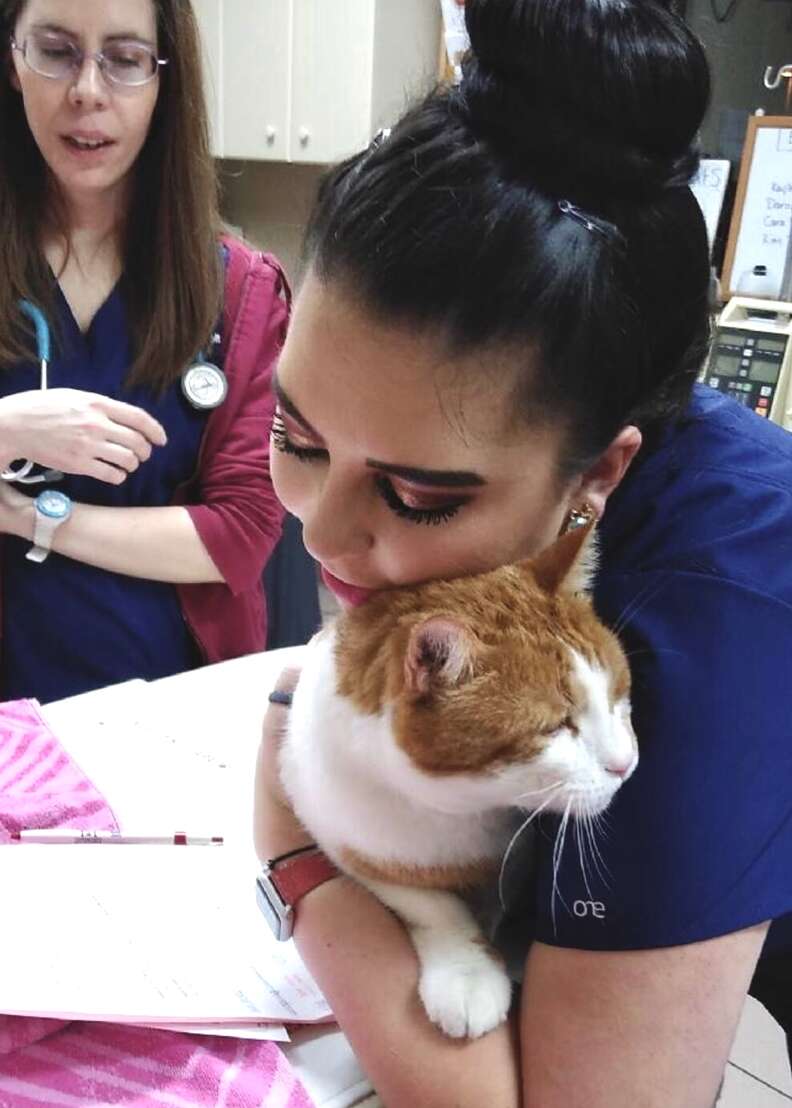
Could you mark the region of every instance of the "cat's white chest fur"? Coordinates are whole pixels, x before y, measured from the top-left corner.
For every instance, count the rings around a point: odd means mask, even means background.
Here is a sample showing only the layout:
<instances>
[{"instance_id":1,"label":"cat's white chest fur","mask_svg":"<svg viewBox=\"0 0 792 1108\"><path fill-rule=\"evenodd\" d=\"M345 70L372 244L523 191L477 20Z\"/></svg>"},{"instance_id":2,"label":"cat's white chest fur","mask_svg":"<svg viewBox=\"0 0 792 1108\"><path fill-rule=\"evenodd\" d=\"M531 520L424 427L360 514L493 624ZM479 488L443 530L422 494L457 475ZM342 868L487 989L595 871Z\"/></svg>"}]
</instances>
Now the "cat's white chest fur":
<instances>
[{"instance_id":1,"label":"cat's white chest fur","mask_svg":"<svg viewBox=\"0 0 792 1108\"><path fill-rule=\"evenodd\" d=\"M331 629L311 641L293 702L288 732L281 749L281 776L296 813L324 850L343 865L345 849L351 848L367 856L411 866L457 865L479 856L499 857L514 817L506 811L491 817L441 811L410 802L408 788L415 774L394 743L386 714L364 717L336 692L336 674L333 659L335 636ZM404 921L410 932L420 963L418 990L429 1019L452 1037L477 1037L499 1025L508 1015L512 986L499 959L489 950L470 911L455 893L357 877Z\"/></svg>"}]
</instances>

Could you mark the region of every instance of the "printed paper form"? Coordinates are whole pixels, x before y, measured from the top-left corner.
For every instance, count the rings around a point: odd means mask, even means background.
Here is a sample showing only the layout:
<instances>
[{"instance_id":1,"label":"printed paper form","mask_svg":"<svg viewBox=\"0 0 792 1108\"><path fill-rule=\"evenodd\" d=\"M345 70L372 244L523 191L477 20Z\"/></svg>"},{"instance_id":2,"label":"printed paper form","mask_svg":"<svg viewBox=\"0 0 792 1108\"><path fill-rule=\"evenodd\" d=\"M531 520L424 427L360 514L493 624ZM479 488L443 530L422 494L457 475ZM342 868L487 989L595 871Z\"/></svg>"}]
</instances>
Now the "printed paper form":
<instances>
[{"instance_id":1,"label":"printed paper form","mask_svg":"<svg viewBox=\"0 0 792 1108\"><path fill-rule=\"evenodd\" d=\"M227 848L99 845L8 845L0 848L0 881L4 908L0 929L0 1009L3 1013L118 1022L195 1022L318 1021L329 1018L328 1006L291 945L276 943L257 907L253 875L246 852L238 855Z\"/></svg>"},{"instance_id":2,"label":"printed paper form","mask_svg":"<svg viewBox=\"0 0 792 1108\"><path fill-rule=\"evenodd\" d=\"M285 1026L264 1021L253 1023L224 1023L212 1024L183 1022L177 1023L149 1023L137 1025L159 1030L168 1030L181 1033L237 1038L251 1040L289 1043L291 1038Z\"/></svg>"}]
</instances>

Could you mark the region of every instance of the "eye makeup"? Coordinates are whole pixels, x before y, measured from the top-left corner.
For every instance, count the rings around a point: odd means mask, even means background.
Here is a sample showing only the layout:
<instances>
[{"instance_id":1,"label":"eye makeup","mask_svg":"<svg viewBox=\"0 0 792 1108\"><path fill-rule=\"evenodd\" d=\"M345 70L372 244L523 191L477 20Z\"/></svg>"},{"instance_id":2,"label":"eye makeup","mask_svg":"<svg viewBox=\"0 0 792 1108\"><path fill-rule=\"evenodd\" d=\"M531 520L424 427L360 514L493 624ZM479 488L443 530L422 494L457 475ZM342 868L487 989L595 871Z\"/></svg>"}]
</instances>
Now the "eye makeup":
<instances>
[{"instance_id":1,"label":"eye makeup","mask_svg":"<svg viewBox=\"0 0 792 1108\"><path fill-rule=\"evenodd\" d=\"M373 474L375 489L390 510L400 518L416 524L439 525L452 519L469 500L469 496L456 496L453 501L444 501L439 491L427 492L425 502L421 503L423 497L416 492L404 490L400 496L391 479L382 472ZM282 412L275 411L270 439L275 449L304 463L328 460L328 451L324 448L300 445L291 440ZM410 474L423 472L410 470ZM401 467L388 467L395 470Z\"/></svg>"},{"instance_id":2,"label":"eye makeup","mask_svg":"<svg viewBox=\"0 0 792 1108\"><path fill-rule=\"evenodd\" d=\"M293 443L288 434L282 415L277 410L273 417L271 433L271 440L276 449L282 453L290 455L303 462L320 460L328 458L328 452L324 448L301 446Z\"/></svg>"},{"instance_id":3,"label":"eye makeup","mask_svg":"<svg viewBox=\"0 0 792 1108\"><path fill-rule=\"evenodd\" d=\"M376 489L389 508L398 516L411 522L432 525L439 525L452 519L467 502L467 498L460 498L453 502L430 507L419 507L411 505L401 499L389 478L379 473L374 480Z\"/></svg>"}]
</instances>

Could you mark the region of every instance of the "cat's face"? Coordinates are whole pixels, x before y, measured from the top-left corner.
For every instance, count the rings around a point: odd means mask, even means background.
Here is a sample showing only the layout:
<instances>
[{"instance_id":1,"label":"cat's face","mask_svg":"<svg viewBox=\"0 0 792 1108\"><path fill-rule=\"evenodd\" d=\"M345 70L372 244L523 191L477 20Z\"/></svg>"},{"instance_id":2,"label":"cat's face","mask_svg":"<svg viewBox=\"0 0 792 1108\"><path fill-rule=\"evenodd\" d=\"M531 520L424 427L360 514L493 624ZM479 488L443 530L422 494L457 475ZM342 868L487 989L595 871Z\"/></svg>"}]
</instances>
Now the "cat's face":
<instances>
[{"instance_id":1,"label":"cat's face","mask_svg":"<svg viewBox=\"0 0 792 1108\"><path fill-rule=\"evenodd\" d=\"M381 639L380 649L390 652L377 706L360 680L354 696L360 703L368 697L367 709L387 712L398 751L390 772L404 776L404 787L418 792L420 801L444 810L477 811L493 807L540 807L579 816L601 812L637 765L636 743L630 720L628 663L615 637L597 619L588 599L581 593L581 544L585 536L565 536L541 558L484 575L384 594L365 605L351 617L360 630L365 623L374 633L388 605L396 616L396 630ZM348 623L343 638L349 643Z\"/></svg>"}]
</instances>

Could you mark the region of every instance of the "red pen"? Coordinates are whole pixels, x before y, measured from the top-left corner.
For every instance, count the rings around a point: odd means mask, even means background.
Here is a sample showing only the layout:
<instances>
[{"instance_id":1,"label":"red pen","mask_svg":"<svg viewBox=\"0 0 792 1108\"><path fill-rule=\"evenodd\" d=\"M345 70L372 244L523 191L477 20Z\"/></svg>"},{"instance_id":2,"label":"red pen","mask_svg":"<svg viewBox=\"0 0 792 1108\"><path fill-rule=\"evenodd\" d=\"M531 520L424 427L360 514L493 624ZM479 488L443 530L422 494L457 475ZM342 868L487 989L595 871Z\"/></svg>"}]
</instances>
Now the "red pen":
<instances>
[{"instance_id":1,"label":"red pen","mask_svg":"<svg viewBox=\"0 0 792 1108\"><path fill-rule=\"evenodd\" d=\"M224 840L222 836L195 836L180 832L167 835L127 834L121 832L66 829L26 829L12 833L11 840L21 843L56 844L71 844L90 843L94 844L145 845L210 846L223 845Z\"/></svg>"}]
</instances>

